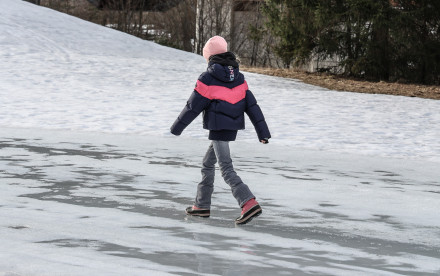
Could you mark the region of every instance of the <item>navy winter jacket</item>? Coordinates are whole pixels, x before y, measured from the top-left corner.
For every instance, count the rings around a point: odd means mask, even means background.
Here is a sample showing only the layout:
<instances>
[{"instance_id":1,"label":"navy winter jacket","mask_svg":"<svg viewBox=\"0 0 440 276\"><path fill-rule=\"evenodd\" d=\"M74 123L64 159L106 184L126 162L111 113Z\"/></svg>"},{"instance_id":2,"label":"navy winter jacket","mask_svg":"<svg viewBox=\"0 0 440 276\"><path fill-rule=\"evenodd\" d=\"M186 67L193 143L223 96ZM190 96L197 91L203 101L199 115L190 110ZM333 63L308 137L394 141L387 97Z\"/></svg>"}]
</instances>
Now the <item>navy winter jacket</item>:
<instances>
[{"instance_id":1,"label":"navy winter jacket","mask_svg":"<svg viewBox=\"0 0 440 276\"><path fill-rule=\"evenodd\" d=\"M170 131L175 135L180 135L187 126L203 111L203 127L211 131L237 131L245 128L244 111L248 115L256 130L259 140L272 137L271 136L263 114L253 94L249 89L243 75L239 71L238 65L233 54L229 52L220 55L212 56L208 65L207 71L201 74L198 80L195 88L186 105L172 126Z\"/></svg>"}]
</instances>

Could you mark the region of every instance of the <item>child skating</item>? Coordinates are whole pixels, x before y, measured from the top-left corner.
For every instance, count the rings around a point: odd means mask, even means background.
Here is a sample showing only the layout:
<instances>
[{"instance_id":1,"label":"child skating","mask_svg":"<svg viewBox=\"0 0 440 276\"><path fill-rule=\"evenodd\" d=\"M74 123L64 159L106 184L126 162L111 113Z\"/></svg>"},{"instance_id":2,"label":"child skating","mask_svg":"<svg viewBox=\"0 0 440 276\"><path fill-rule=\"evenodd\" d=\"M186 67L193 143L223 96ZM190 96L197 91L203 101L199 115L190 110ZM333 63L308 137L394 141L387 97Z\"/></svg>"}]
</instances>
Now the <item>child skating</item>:
<instances>
[{"instance_id":1,"label":"child skating","mask_svg":"<svg viewBox=\"0 0 440 276\"><path fill-rule=\"evenodd\" d=\"M203 160L202 179L198 185L196 198L193 206L186 208L187 215L206 217L210 217L211 198L214 188L215 164L218 162L222 176L227 184L231 187L232 193L242 210L241 215L235 220L236 224L245 224L261 214L262 210L249 188L241 179L234 170L230 154L229 142L236 139L237 131L245 128L244 112L248 115L255 128L260 142L266 144L271 136L263 114L254 96L248 87L243 75L239 71L239 65L234 54L228 51L225 39L219 36L215 36L208 40L203 49L203 55L208 63L207 71L201 74L197 81L196 86L187 103L171 128L171 134L180 135L183 130L203 111L203 127L209 131L209 140L212 141Z\"/></svg>"}]
</instances>

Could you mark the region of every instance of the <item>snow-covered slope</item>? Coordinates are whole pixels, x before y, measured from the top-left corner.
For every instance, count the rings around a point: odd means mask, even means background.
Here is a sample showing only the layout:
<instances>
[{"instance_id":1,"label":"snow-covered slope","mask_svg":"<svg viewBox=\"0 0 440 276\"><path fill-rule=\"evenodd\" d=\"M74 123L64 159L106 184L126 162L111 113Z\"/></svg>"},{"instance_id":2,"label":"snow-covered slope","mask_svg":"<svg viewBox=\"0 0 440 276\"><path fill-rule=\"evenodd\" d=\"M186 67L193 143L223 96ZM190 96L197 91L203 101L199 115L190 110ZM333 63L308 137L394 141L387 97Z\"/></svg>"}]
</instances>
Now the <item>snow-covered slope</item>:
<instances>
[{"instance_id":1,"label":"snow-covered slope","mask_svg":"<svg viewBox=\"0 0 440 276\"><path fill-rule=\"evenodd\" d=\"M168 48L63 14L19 0L1 0L0 5L0 126L27 127L120 133L133 133L152 136L168 136L170 126L184 105L194 86L196 79L206 66L204 59L198 55ZM391 96L336 92L308 85L292 80L247 73L246 77L264 112L273 135L272 143L304 148L395 157L410 157L440 162L440 154L440 101ZM199 118L182 135L206 139ZM248 121L246 130L239 135L239 140L257 142L252 126Z\"/></svg>"}]
</instances>

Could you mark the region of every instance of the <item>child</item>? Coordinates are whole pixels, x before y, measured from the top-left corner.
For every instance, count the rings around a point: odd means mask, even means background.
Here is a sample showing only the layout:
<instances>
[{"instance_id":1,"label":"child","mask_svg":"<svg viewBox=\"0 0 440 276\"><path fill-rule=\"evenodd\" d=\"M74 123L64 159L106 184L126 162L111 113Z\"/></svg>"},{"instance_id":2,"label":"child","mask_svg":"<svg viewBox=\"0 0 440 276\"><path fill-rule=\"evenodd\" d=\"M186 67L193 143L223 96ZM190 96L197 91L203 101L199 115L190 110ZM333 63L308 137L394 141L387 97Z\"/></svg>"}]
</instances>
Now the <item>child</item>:
<instances>
[{"instance_id":1,"label":"child","mask_svg":"<svg viewBox=\"0 0 440 276\"><path fill-rule=\"evenodd\" d=\"M209 130L209 138L212 142L203 160L202 179L197 188L197 193L194 206L186 208L187 215L206 217L210 216L211 197L214 187L215 164L218 161L222 175L226 183L231 187L232 193L242 210L241 215L235 220L236 224L245 224L262 213L262 209L247 185L243 183L234 170L230 155L229 142L236 139L237 131L245 128L244 111L248 115L256 130L260 142L266 145L271 136L260 107L258 106L255 98L248 87L243 75L239 71L239 65L234 54L227 51L227 42L221 36L215 36L208 40L203 49L203 55L208 63L207 71L200 75L195 88L186 105L171 128L171 134L180 135L185 128L203 111L203 127Z\"/></svg>"}]
</instances>

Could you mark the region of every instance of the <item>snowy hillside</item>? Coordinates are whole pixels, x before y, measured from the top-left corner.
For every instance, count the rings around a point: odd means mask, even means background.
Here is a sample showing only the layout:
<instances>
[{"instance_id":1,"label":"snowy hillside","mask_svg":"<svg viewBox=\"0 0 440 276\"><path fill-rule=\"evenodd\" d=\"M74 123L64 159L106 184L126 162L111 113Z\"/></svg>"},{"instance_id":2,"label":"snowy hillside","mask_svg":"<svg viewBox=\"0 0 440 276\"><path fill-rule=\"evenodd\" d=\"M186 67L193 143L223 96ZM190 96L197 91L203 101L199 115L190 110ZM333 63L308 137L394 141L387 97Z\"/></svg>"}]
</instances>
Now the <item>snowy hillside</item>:
<instances>
[{"instance_id":1,"label":"snowy hillside","mask_svg":"<svg viewBox=\"0 0 440 276\"><path fill-rule=\"evenodd\" d=\"M73 275L390 275L438 275L440 271L440 118L440 101L414 98L330 91L293 80L246 73L247 82L259 101L273 136L269 145L260 145L250 121L231 146L237 172L252 188L263 207L263 215L246 227L235 227L233 220L240 212L226 185L217 173L211 218L203 220L185 217L183 210L192 202L200 175L200 163L209 143L199 117L180 137L173 137L168 130L183 107L206 63L201 56L165 47L19 0L0 0L0 276Z\"/></svg>"},{"instance_id":2,"label":"snowy hillside","mask_svg":"<svg viewBox=\"0 0 440 276\"><path fill-rule=\"evenodd\" d=\"M133 133L158 136L168 136L170 126L189 96L199 75L207 66L201 56L168 48L62 14L17 0L1 0L0 5L0 126L27 127L80 130L119 133ZM246 73L250 88L256 95L266 116L273 135L273 143L303 148L349 152L395 157L413 157L440 162L440 112L440 101L390 96L335 92L304 84L297 81ZM202 130L199 118L183 134L187 137L206 137L206 131ZM239 140L254 142L257 138L249 122L247 131L239 135Z\"/></svg>"}]
</instances>

